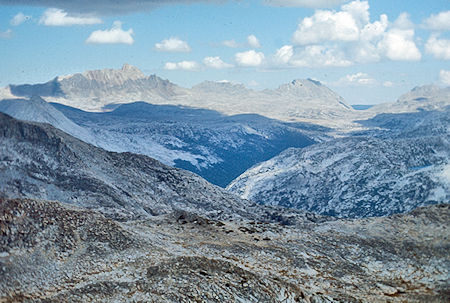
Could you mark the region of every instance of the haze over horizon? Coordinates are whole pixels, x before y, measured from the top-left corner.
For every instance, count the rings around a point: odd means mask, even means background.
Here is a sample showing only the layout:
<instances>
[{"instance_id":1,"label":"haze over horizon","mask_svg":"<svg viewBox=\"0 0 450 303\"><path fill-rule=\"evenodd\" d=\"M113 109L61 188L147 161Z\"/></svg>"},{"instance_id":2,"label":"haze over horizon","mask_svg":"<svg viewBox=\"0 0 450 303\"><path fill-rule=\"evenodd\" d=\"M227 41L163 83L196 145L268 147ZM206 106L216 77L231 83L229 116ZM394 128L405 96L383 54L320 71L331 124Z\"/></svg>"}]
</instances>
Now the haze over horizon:
<instances>
[{"instance_id":1,"label":"haze over horizon","mask_svg":"<svg viewBox=\"0 0 450 303\"><path fill-rule=\"evenodd\" d=\"M190 87L206 80L217 81L225 80L240 83L257 90L276 87L293 79L310 78L319 80L341 95L351 104L371 104L394 101L402 94L416 86L428 84L450 86L450 7L447 0L437 0L430 3L419 1L347 1L343 0L323 1L293 0L211 1L189 0L169 1L128 1L121 4L108 0L86 2L49 0L41 1L20 0L16 1L0 0L0 85L46 82L54 77L96 69L120 68L125 62L136 66L146 74L155 74L184 87Z\"/></svg>"}]
</instances>

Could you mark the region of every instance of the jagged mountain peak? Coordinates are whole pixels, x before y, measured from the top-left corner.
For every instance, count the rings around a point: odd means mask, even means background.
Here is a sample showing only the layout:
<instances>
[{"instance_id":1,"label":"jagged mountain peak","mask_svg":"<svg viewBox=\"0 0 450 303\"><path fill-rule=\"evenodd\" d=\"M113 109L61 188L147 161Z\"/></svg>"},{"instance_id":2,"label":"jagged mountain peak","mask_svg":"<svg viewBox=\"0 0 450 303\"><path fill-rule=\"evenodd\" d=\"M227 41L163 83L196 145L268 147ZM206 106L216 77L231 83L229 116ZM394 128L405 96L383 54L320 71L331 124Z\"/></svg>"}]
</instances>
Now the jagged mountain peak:
<instances>
[{"instance_id":1,"label":"jagged mountain peak","mask_svg":"<svg viewBox=\"0 0 450 303\"><path fill-rule=\"evenodd\" d=\"M293 86L314 85L317 86L322 86L322 84L320 81L311 79L312 78L308 78L306 79L296 79L292 80L290 84Z\"/></svg>"},{"instance_id":2,"label":"jagged mountain peak","mask_svg":"<svg viewBox=\"0 0 450 303\"><path fill-rule=\"evenodd\" d=\"M89 80L94 80L101 83L115 84L118 85L122 84L128 80L136 80L146 78L145 74L136 67L132 66L128 64L124 64L121 69L109 69L86 71L82 75Z\"/></svg>"},{"instance_id":3,"label":"jagged mountain peak","mask_svg":"<svg viewBox=\"0 0 450 303\"><path fill-rule=\"evenodd\" d=\"M283 84L278 87L277 90L279 92L293 92L301 94L314 91L319 92L333 92L331 93L338 95L335 93L330 89L324 85L319 81L309 78L307 79L295 79L288 83Z\"/></svg>"},{"instance_id":4,"label":"jagged mountain peak","mask_svg":"<svg viewBox=\"0 0 450 303\"><path fill-rule=\"evenodd\" d=\"M140 69L135 66L131 65L127 63L124 63L121 69L124 72L143 73L142 72Z\"/></svg>"}]
</instances>

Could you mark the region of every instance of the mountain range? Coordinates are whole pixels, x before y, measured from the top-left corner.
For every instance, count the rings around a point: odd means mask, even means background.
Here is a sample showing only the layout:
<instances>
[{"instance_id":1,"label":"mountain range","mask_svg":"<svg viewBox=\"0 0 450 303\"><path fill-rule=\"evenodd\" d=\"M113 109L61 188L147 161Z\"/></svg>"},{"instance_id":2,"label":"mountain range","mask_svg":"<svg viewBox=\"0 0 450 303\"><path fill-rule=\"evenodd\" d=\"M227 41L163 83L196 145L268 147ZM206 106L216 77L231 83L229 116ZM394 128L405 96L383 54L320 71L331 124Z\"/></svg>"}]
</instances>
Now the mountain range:
<instances>
[{"instance_id":1,"label":"mountain range","mask_svg":"<svg viewBox=\"0 0 450 303\"><path fill-rule=\"evenodd\" d=\"M353 111L341 97L316 80L295 80L274 90L254 91L243 86L225 81L218 82L206 81L188 90L154 76L147 76L135 67L125 64L120 70L106 69L59 77L44 84L28 85L9 85L9 92L30 98L13 98L0 100L0 111L19 119L48 123L79 139L110 151L143 154L157 159L168 165L189 170L243 197L267 205L280 205L341 217L359 217L385 215L407 211L421 205L448 201L447 171L448 159L448 121L450 89L433 86L416 87L393 103L378 105L362 111ZM289 103L308 117L315 117L316 121L347 120L334 128L303 122L285 122L254 114L226 115L230 108L238 108L261 113L268 109L285 111L290 107L284 103ZM183 103L208 107L219 107L220 111L176 105L157 105L144 102L131 102L137 94L146 99L155 94L158 100L169 103L183 96ZM86 101L102 112L90 112L58 103L47 103L48 99L73 104L84 109ZM269 100L278 104L275 108L265 103ZM419 192L416 188L419 183L422 188ZM35 94L45 96L45 100Z\"/></svg>"},{"instance_id":2,"label":"mountain range","mask_svg":"<svg viewBox=\"0 0 450 303\"><path fill-rule=\"evenodd\" d=\"M134 67L125 65L121 70L92 71L56 78L48 83L33 85L12 85L0 91L0 114L0 278L0 302L144 302L369 302L449 302L449 249L450 152L448 88L417 87L393 103L357 111L350 108L341 97L316 80L295 80L275 90L256 91L228 82L204 82L188 90L154 76L147 76ZM204 180L201 176L223 186L240 174L225 190Z\"/></svg>"},{"instance_id":3,"label":"mountain range","mask_svg":"<svg viewBox=\"0 0 450 303\"><path fill-rule=\"evenodd\" d=\"M191 212L208 218L223 219L238 218L287 221L304 217L302 212L280 208L262 208L249 201L243 200L208 182L196 175L186 171L167 166L152 158L139 154L109 152L86 143L71 136L47 124L24 122L0 113L0 130L1 146L0 172L1 194L9 198L34 198L58 201L100 211L105 215L116 220L133 220L180 211ZM311 213L309 217L314 218Z\"/></svg>"},{"instance_id":4,"label":"mountain range","mask_svg":"<svg viewBox=\"0 0 450 303\"><path fill-rule=\"evenodd\" d=\"M117 70L111 69L97 70L57 77L51 81L41 84L10 85L4 89L3 95L29 98L35 95L43 97L46 101L59 103L84 110L101 112L110 109L112 104L132 103L138 101L146 101L153 104L178 105L214 110L227 115L244 114L257 114L284 121L315 121L323 123L330 123L329 119L346 120L346 114L354 111L341 97L319 82L311 79L303 80L295 80L274 90L255 91L247 88L240 84L234 84L224 81L217 82L207 81L195 86L191 89L181 87L155 75L147 76L136 67L125 64L122 68Z\"/></svg>"},{"instance_id":5,"label":"mountain range","mask_svg":"<svg viewBox=\"0 0 450 303\"><path fill-rule=\"evenodd\" d=\"M92 113L54 103L50 104L36 96L29 99L7 99L0 101L0 111L19 119L38 122L46 122L82 140L110 151L123 152L132 152L147 155L157 159L166 164L189 170L198 174L213 183L224 187L248 168L259 162L269 159L289 147L303 147L327 137L324 127L299 123L291 124L266 118L258 115L244 115L226 116L212 110L196 109L180 106L156 105L140 102L120 105L110 112Z\"/></svg>"},{"instance_id":6,"label":"mountain range","mask_svg":"<svg viewBox=\"0 0 450 303\"><path fill-rule=\"evenodd\" d=\"M449 205L445 204L416 209L411 213L387 217L343 220L280 207L261 206L234 196L191 173L166 166L147 156L108 152L83 142L47 124L21 121L0 113L0 180L1 188L0 211L0 300L18 302L146 301L167 302L191 301L200 298L209 302L239 301L290 302L351 302L355 301L428 302L444 302L448 300Z\"/></svg>"}]
</instances>

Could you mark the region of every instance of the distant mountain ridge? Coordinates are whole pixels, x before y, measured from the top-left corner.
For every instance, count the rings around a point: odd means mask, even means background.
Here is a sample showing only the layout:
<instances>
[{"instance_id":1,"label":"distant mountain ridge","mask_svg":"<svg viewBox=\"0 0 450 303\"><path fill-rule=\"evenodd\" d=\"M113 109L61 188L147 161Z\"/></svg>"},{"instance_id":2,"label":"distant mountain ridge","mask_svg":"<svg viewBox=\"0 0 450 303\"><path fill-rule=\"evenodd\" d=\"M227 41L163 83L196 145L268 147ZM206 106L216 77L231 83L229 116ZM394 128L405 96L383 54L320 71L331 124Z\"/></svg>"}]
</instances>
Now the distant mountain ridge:
<instances>
[{"instance_id":1,"label":"distant mountain ridge","mask_svg":"<svg viewBox=\"0 0 450 303\"><path fill-rule=\"evenodd\" d=\"M320 82L313 79L296 79L288 83L280 85L277 89L266 89L258 92L241 84L227 81L205 81L189 89L181 87L169 81L154 75L147 76L135 66L125 64L119 69L108 69L87 71L71 75L59 76L46 83L38 84L10 85L0 90L0 98L29 97L36 95L43 97L46 101L59 103L84 110L97 112L108 111L120 104L142 101L153 104L178 105L215 110L226 115L243 114L259 114L267 117L284 121L307 122L345 129L356 126L351 122L356 119L368 119L379 113L397 113L417 111L421 109L430 110L439 110L450 104L450 87L442 88L435 85L420 86L403 95L395 102L376 105L364 111L355 111L343 98Z\"/></svg>"},{"instance_id":2,"label":"distant mountain ridge","mask_svg":"<svg viewBox=\"0 0 450 303\"><path fill-rule=\"evenodd\" d=\"M155 75L146 76L137 68L125 63L121 69L108 69L88 71L71 75L60 76L46 83L31 85L10 85L9 88L12 94L21 97L31 97L34 95L45 96L47 101L55 101L82 109L94 111L102 111L105 105L113 103L126 103L141 100L165 100L175 95L182 94L183 89L167 80L163 80Z\"/></svg>"},{"instance_id":3,"label":"distant mountain ridge","mask_svg":"<svg viewBox=\"0 0 450 303\"><path fill-rule=\"evenodd\" d=\"M59 103L88 111L106 111L110 108L106 105L128 103L143 101L154 104L181 105L215 110L228 115L237 114L259 114L271 118L287 121L297 121L316 120L326 123L328 118L343 119L354 110L345 103L344 99L318 81L310 79L304 80L295 80L274 90L255 91L247 88L241 84L236 84L225 81L206 81L195 86L191 89L183 88L167 80L163 80L155 75L147 76L136 67L126 64L120 69L109 69L97 70L57 77L49 82L41 84L9 85L10 94L20 97L29 97L36 95L44 97L46 101Z\"/></svg>"}]
</instances>

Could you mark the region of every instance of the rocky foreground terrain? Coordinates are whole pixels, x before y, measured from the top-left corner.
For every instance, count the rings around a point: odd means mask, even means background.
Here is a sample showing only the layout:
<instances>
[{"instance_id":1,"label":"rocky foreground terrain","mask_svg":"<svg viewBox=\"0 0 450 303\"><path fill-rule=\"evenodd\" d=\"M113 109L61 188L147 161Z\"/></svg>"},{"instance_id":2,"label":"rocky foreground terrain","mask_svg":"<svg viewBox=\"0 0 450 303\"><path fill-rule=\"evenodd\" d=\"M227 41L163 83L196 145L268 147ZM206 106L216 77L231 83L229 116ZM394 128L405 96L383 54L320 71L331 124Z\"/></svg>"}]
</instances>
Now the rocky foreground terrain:
<instances>
[{"instance_id":1,"label":"rocky foreground terrain","mask_svg":"<svg viewBox=\"0 0 450 303\"><path fill-rule=\"evenodd\" d=\"M342 220L286 225L246 220L209 220L187 212L177 212L137 221L119 222L106 218L100 213L55 202L24 199L0 199L0 302L294 302L448 302L450 298L450 284L448 252L450 248L448 223L450 219L450 205L436 205L418 209L410 213L388 217L346 221Z\"/></svg>"}]
</instances>

